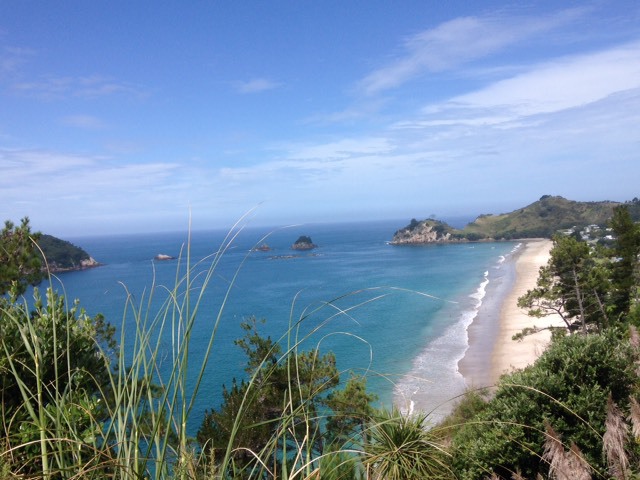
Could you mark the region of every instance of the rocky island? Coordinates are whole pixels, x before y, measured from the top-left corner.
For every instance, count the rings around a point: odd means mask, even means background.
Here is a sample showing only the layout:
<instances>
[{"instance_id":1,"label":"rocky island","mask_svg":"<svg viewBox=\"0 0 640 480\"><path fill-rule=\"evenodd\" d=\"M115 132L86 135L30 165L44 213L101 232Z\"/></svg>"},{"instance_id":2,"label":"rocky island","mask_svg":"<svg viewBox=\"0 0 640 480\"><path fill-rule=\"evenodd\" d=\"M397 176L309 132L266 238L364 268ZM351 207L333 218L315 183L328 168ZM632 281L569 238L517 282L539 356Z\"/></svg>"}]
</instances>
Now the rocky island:
<instances>
[{"instance_id":1,"label":"rocky island","mask_svg":"<svg viewBox=\"0 0 640 480\"><path fill-rule=\"evenodd\" d=\"M296 241L291 247L294 250L311 250L317 248L317 245L313 243L313 242L309 236L304 236L304 235L299 237Z\"/></svg>"}]
</instances>

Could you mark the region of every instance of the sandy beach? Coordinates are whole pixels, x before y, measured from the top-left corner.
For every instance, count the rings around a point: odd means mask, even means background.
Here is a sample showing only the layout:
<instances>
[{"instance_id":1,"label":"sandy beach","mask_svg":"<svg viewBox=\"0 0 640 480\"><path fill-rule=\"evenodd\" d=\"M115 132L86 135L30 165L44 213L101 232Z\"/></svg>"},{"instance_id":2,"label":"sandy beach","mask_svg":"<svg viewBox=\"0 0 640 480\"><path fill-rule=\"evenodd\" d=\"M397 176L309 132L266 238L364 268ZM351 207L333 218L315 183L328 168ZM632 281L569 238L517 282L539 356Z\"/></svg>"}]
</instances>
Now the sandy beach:
<instances>
[{"instance_id":1,"label":"sandy beach","mask_svg":"<svg viewBox=\"0 0 640 480\"><path fill-rule=\"evenodd\" d=\"M550 326L564 326L562 319L557 315L538 318L528 316L526 311L517 307L517 299L535 286L538 276L539 268L547 263L553 243L549 240L527 241L523 246L523 250L517 259L515 264L516 274L515 283L503 303L500 314L500 329L492 355L490 378L492 383L496 382L503 373L522 368L534 362L547 346L550 339L550 331L546 330L530 335L519 341L512 340L513 335L528 327L535 327L542 328Z\"/></svg>"},{"instance_id":2,"label":"sandy beach","mask_svg":"<svg viewBox=\"0 0 640 480\"><path fill-rule=\"evenodd\" d=\"M494 283L484 300L476 318L468 330L469 340L469 348L459 365L460 372L464 376L467 386L472 388L495 385L501 374L530 365L543 351L550 339L550 332L546 330L527 336L521 341L512 340L513 335L525 328L535 326L542 328L551 325L564 325L559 317L536 318L528 316L526 311L517 307L517 299L535 286L538 276L539 268L547 263L552 245L552 240L524 240L519 249L515 252L505 276Z\"/></svg>"}]
</instances>

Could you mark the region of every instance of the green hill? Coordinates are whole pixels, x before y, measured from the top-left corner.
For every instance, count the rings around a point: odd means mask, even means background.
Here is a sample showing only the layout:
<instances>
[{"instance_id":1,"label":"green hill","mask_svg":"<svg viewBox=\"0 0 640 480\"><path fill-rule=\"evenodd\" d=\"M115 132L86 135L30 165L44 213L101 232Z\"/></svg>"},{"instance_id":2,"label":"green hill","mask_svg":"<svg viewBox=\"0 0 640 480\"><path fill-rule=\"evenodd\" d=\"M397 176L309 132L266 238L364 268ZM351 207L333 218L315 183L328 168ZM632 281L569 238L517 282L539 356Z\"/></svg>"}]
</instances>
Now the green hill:
<instances>
[{"instance_id":1,"label":"green hill","mask_svg":"<svg viewBox=\"0 0 640 480\"><path fill-rule=\"evenodd\" d=\"M481 215L461 230L454 229L440 221L436 227L435 221L431 219L418 222L414 219L407 227L396 232L391 243L397 244L428 243L432 241L461 241L470 240L550 237L558 231L574 228L580 230L589 225L598 225L604 228L612 216L614 207L626 204L634 221L640 221L640 202L637 198L625 203L609 201L591 202L581 202L568 200L560 196L545 195L535 202L527 206L509 213L495 215L491 214ZM447 232L447 236L438 236L436 240L424 240L424 230L430 228Z\"/></svg>"},{"instance_id":2,"label":"green hill","mask_svg":"<svg viewBox=\"0 0 640 480\"><path fill-rule=\"evenodd\" d=\"M619 202L604 201L600 202L580 202L568 200L559 196L545 195L535 202L521 209L509 213L497 215L482 215L463 229L466 234L472 232L491 238L520 238L549 237L558 231L575 227L581 228L593 224L605 226L612 215L614 207L619 206Z\"/></svg>"},{"instance_id":3,"label":"green hill","mask_svg":"<svg viewBox=\"0 0 640 480\"><path fill-rule=\"evenodd\" d=\"M50 271L57 272L73 270L78 270L98 266L99 264L83 249L74 245L67 241L43 233L38 241L38 245L42 250L49 266Z\"/></svg>"}]
</instances>

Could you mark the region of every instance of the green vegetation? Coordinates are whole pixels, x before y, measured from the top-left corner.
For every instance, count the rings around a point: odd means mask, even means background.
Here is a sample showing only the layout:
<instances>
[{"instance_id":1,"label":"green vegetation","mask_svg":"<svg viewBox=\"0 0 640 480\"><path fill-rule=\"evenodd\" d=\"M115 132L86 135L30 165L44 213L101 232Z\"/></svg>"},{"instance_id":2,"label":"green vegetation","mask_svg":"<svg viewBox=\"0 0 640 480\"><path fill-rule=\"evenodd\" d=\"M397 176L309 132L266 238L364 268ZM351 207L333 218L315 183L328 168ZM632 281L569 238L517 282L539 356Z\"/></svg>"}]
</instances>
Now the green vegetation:
<instances>
[{"instance_id":1,"label":"green vegetation","mask_svg":"<svg viewBox=\"0 0 640 480\"><path fill-rule=\"evenodd\" d=\"M4 227L0 233L0 296L10 291L15 295L21 295L29 285L39 284L43 277L41 257L36 249L35 244L40 235L36 233L32 234L29 224L29 219L25 217L19 226L14 225L11 221L6 221Z\"/></svg>"},{"instance_id":2,"label":"green vegetation","mask_svg":"<svg viewBox=\"0 0 640 480\"><path fill-rule=\"evenodd\" d=\"M559 196L544 195L537 201L525 207L512 212L498 215L484 214L477 217L475 221L468 224L461 230L453 228L443 222L432 219L428 219L420 222L413 218L409 225L395 233L394 239L404 231L413 232L419 225L426 224L430 225L440 233L451 233L451 240L477 241L490 239L503 240L530 238L550 238L561 230L573 229L578 232L591 225L605 226L611 221L615 207L625 206L632 221L640 221L640 202L637 198L624 204L609 201L595 202L583 202L571 201Z\"/></svg>"},{"instance_id":3,"label":"green vegetation","mask_svg":"<svg viewBox=\"0 0 640 480\"><path fill-rule=\"evenodd\" d=\"M45 278L47 269L51 272L81 268L83 261L91 261L88 253L70 243L49 235L31 232L28 217L24 217L19 226L10 221L6 221L4 227L0 232L0 296L11 291L17 295L23 294L29 285L37 285Z\"/></svg>"},{"instance_id":4,"label":"green vegetation","mask_svg":"<svg viewBox=\"0 0 640 480\"><path fill-rule=\"evenodd\" d=\"M630 411L629 395L638 395L638 377L635 371L635 364L640 358L640 353L615 329L602 334L560 336L535 364L521 371L502 377L494 396L479 412L456 430L452 440L453 469L459 479L476 479L493 473L508 479L516 471L524 478L533 479L539 473L546 475L549 467L542 459L547 438L546 425L550 425L561 437L566 446L576 445L594 473L606 479L607 465L603 457L603 442L609 399L625 411ZM634 456L639 453L631 442L628 454Z\"/></svg>"},{"instance_id":5,"label":"green vegetation","mask_svg":"<svg viewBox=\"0 0 640 480\"><path fill-rule=\"evenodd\" d=\"M463 412L455 412L454 416L461 419L460 423L445 422L450 431L452 468L457 478L470 479L494 476L498 478L576 478L635 478L640 472L640 411L638 404L640 381L637 367L640 362L640 346L636 329L640 304L640 225L632 222L627 205L616 207L611 224L616 240L611 248L592 246L571 236L555 236L550 261L541 270L536 287L518 299L520 306L530 309L530 315L542 317L551 313L561 314L568 328L554 330L552 344L535 364L521 371L502 377L493 396L487 401L473 397L473 402L462 403Z\"/></svg>"},{"instance_id":6,"label":"green vegetation","mask_svg":"<svg viewBox=\"0 0 640 480\"><path fill-rule=\"evenodd\" d=\"M40 236L37 242L43 253L48 263L49 268L52 272L77 269L83 268L83 262L90 262L91 258L89 254L81 248L74 245L67 241L48 235L44 234Z\"/></svg>"},{"instance_id":7,"label":"green vegetation","mask_svg":"<svg viewBox=\"0 0 640 480\"><path fill-rule=\"evenodd\" d=\"M576 227L580 229L590 224L606 225L612 215L613 210L619 203L606 201L602 202L581 202L571 201L558 196L546 196L528 206L510 213L498 215L482 216L465 227L464 232L481 234L489 238L501 239L524 238L549 238L560 230Z\"/></svg>"},{"instance_id":8,"label":"green vegetation","mask_svg":"<svg viewBox=\"0 0 640 480\"><path fill-rule=\"evenodd\" d=\"M70 306L50 289L42 296L36 288L32 303L19 296L41 276L38 251L27 220L17 227L7 222L0 244L4 256L0 278L4 296L0 298L0 373L3 440L0 449L1 478L224 479L326 479L382 480L401 479L580 479L601 478L630 479L640 476L640 334L640 230L627 204L616 207L610 223L613 234L610 246L587 243L575 236L556 236L548 265L542 268L536 287L521 297L519 303L537 317L559 312L567 327L554 330L552 344L532 367L503 376L492 392L469 392L449 418L434 427L425 413L404 416L397 411L373 408L374 396L366 392L366 379L350 372L341 382L334 355L311 347L311 336L299 337L302 322L328 307L328 317L349 313L331 302L291 320L289 330L278 340L260 336L255 318L242 323L246 335L235 343L247 354L246 378L223 388L223 402L209 409L194 440L187 435L187 427L224 307L224 299L216 312L200 312L199 304L222 258L240 230L234 228L216 254L192 265L188 241L183 262L177 262L175 287L169 289L152 287L147 298L126 301L122 322L134 322L135 338L114 340L114 329L101 317L89 318L76 302ZM189 352L195 317L210 314L209 348L201 364L191 365ZM156 368L161 356L167 355L164 333L170 333L173 341L167 361L174 366L169 378L159 378ZM164 292L162 309L151 309L153 297ZM134 345L125 353L123 344Z\"/></svg>"}]
</instances>

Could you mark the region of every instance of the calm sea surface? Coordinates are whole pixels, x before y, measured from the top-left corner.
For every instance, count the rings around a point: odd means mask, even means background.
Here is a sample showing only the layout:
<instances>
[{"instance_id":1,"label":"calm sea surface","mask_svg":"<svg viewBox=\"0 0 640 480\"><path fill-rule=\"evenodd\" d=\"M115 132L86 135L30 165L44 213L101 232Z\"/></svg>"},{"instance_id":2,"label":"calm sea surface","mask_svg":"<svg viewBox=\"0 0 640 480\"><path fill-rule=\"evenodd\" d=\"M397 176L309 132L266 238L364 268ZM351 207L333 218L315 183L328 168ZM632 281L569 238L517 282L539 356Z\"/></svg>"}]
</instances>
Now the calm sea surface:
<instances>
[{"instance_id":1,"label":"calm sea surface","mask_svg":"<svg viewBox=\"0 0 640 480\"><path fill-rule=\"evenodd\" d=\"M243 335L239 323L252 316L266 320L259 331L276 339L285 335L291 325L301 320L300 336L320 327L304 344L305 348L319 347L336 353L339 368L368 374L368 387L378 394L382 405L390 406L394 401L404 408L429 406L428 395L450 395L464 386L456 367L467 346L466 327L476 313L488 283L496 276L515 244L511 242L392 247L387 243L403 222L366 223L309 225L279 229L248 228L241 231L218 263L201 303L190 348L190 360L193 379L227 291L229 296L223 308L205 378L198 395L191 427L195 433L205 410L219 405L222 384L244 375L245 358L233 341ZM127 292L137 305L146 305L152 290L151 315L155 314L178 278L185 274L187 233L156 234L73 238L68 240L84 249L105 266L89 270L60 274L54 286L70 299L77 298L90 315L100 313L125 333L125 345L131 350L135 325L129 314L123 322ZM191 233L190 253L196 285L200 283L227 231L203 231ZM320 247L310 252L295 252L289 247L301 235L308 235ZM160 369L165 374L171 368L169 335ZM182 251L183 260L153 261L154 255L163 254L179 257ZM266 252L251 252L252 247L266 242L273 250Z\"/></svg>"}]
</instances>

